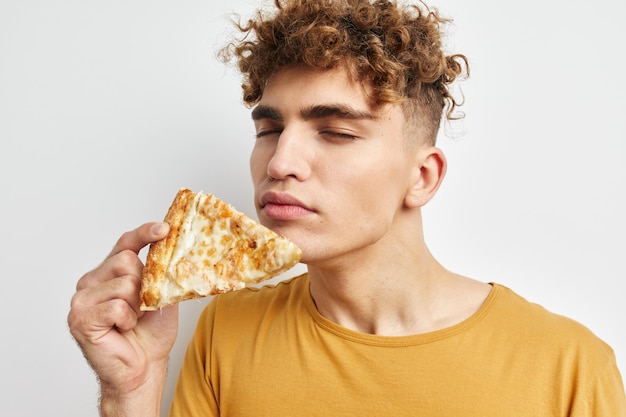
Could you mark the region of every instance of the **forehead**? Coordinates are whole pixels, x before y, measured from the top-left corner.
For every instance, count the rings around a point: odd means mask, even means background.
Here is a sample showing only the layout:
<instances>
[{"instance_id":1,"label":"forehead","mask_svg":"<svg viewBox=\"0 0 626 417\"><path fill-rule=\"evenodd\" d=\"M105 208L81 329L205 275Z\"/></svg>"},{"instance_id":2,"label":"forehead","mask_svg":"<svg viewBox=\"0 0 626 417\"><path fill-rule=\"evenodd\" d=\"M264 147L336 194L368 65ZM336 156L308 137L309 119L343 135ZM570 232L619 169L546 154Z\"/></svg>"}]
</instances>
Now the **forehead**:
<instances>
[{"instance_id":1,"label":"forehead","mask_svg":"<svg viewBox=\"0 0 626 417\"><path fill-rule=\"evenodd\" d=\"M288 66L277 71L269 78L262 95L260 102L268 102L279 96L292 96L302 100L327 100L331 97L338 99L347 100L362 104L368 107L372 106L366 86L354 78L348 69L343 66L327 70L318 70L303 66Z\"/></svg>"},{"instance_id":2,"label":"forehead","mask_svg":"<svg viewBox=\"0 0 626 417\"><path fill-rule=\"evenodd\" d=\"M253 111L253 118L263 109L269 108L282 113L288 110L298 110L302 115L311 114L324 115L324 108L336 108L335 115L341 115L347 118L357 115L361 118L375 119L386 113L394 107L401 108L396 105L377 105L371 100L370 89L367 84L357 80L345 66L327 70L319 70L301 66L290 66L277 71L269 78L257 107Z\"/></svg>"}]
</instances>

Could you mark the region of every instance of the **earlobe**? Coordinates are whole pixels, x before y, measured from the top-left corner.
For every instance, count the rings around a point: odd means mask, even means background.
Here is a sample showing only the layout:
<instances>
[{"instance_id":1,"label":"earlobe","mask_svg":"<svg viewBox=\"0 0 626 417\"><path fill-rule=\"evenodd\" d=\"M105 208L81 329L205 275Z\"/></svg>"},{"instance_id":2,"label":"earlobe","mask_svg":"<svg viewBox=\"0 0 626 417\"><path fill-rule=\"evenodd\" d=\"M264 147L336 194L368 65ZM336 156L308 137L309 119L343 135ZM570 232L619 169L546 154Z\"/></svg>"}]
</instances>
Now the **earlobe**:
<instances>
[{"instance_id":1,"label":"earlobe","mask_svg":"<svg viewBox=\"0 0 626 417\"><path fill-rule=\"evenodd\" d=\"M436 193L445 175L447 167L447 161L444 154L439 148L434 147L420 148L416 155L416 161L413 180L405 198L405 205L410 208L417 208L423 206L431 200Z\"/></svg>"}]
</instances>

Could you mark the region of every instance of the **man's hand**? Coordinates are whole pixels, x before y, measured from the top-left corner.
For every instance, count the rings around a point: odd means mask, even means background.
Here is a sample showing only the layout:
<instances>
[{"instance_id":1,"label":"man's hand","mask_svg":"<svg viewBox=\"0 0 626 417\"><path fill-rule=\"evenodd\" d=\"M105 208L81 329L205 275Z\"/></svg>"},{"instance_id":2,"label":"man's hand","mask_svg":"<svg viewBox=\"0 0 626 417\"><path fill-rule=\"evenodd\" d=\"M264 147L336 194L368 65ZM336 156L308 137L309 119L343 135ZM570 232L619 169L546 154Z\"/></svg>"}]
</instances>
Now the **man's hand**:
<instances>
[{"instance_id":1,"label":"man's hand","mask_svg":"<svg viewBox=\"0 0 626 417\"><path fill-rule=\"evenodd\" d=\"M106 409L115 409L115 415L134 415L134 411L142 410L142 415L151 415L146 410L156 407L157 414L165 378L168 355L175 341L177 330L178 306L170 306L159 311L143 312L139 310L139 294L143 265L138 256L139 251L147 245L165 237L169 229L165 223L147 223L134 230L123 234L102 264L82 277L77 284L77 290L72 299L68 322L71 333L81 348L85 357L99 378L102 394L102 412L106 415Z\"/></svg>"}]
</instances>

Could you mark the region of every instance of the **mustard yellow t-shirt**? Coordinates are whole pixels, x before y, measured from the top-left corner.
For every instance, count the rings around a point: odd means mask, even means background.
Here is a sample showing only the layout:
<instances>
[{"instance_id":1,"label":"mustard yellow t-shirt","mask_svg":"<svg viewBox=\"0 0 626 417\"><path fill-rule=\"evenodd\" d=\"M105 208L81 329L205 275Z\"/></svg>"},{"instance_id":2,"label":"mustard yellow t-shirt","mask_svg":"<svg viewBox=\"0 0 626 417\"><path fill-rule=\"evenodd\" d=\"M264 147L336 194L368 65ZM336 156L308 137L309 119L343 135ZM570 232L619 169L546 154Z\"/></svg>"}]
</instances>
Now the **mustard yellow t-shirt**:
<instances>
[{"instance_id":1,"label":"mustard yellow t-shirt","mask_svg":"<svg viewBox=\"0 0 626 417\"><path fill-rule=\"evenodd\" d=\"M626 417L626 404L623 383L611 348L580 324L527 301L504 286L496 284L482 307L470 318L452 327L430 333L401 337L377 336L348 330L321 316L309 296L309 277L305 274L275 286L243 290L216 296L201 315L196 332L189 346L170 413L170 417L213 416L235 417L324 416L543 417Z\"/></svg>"}]
</instances>

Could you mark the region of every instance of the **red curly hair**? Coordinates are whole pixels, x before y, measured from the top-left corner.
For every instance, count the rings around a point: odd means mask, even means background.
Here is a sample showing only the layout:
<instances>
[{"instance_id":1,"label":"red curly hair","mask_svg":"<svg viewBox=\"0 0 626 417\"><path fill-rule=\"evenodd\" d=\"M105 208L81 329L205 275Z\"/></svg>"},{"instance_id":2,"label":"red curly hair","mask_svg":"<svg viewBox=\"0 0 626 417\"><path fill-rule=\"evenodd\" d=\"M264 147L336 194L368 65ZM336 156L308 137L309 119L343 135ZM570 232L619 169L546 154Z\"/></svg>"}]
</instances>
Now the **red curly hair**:
<instances>
[{"instance_id":1,"label":"red curly hair","mask_svg":"<svg viewBox=\"0 0 626 417\"><path fill-rule=\"evenodd\" d=\"M455 108L461 104L450 93L449 86L459 76L469 74L468 62L464 54L446 55L443 51L441 26L450 21L422 3L418 5L400 5L393 0L273 0L277 10L270 14L260 11L244 24L235 23L243 38L226 46L220 54L225 63L235 59L243 78L243 100L250 107L260 100L267 81L277 70L292 65L302 65L321 70L331 69L347 64L357 79L371 87L371 98L374 104L401 103L409 126L426 128L425 140L434 143L444 109L447 105L446 118L451 119L462 117L455 114Z\"/></svg>"}]
</instances>

